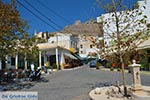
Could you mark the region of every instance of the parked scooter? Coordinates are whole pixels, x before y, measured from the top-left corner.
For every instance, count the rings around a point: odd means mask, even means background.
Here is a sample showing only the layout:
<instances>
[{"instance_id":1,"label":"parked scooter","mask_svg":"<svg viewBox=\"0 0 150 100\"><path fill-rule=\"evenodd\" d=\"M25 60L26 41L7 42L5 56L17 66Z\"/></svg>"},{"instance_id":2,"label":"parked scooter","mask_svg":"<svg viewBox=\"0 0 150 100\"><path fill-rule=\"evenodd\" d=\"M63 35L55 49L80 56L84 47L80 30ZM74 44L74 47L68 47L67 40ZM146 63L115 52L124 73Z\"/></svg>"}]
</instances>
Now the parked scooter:
<instances>
[{"instance_id":1,"label":"parked scooter","mask_svg":"<svg viewBox=\"0 0 150 100\"><path fill-rule=\"evenodd\" d=\"M41 77L41 68L39 68L35 71L32 71L30 75L29 76L29 80L32 81L39 80Z\"/></svg>"}]
</instances>

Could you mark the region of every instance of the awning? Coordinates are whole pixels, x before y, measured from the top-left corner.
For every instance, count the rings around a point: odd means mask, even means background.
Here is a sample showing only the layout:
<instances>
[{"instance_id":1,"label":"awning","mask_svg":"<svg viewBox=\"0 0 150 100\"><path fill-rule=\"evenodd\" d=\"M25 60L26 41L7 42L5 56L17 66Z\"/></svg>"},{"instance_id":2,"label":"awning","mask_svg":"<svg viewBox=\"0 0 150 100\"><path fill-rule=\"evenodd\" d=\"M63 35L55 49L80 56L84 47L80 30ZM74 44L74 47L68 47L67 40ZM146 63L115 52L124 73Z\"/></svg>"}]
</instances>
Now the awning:
<instances>
[{"instance_id":1,"label":"awning","mask_svg":"<svg viewBox=\"0 0 150 100\"><path fill-rule=\"evenodd\" d=\"M58 48L61 49L69 51L71 51L67 49L62 46L58 45L56 44L58 43L52 43L46 42L48 43L41 43L37 45L39 49L39 50L44 51L45 51Z\"/></svg>"},{"instance_id":2,"label":"awning","mask_svg":"<svg viewBox=\"0 0 150 100\"><path fill-rule=\"evenodd\" d=\"M41 43L36 46L38 46L40 50L44 50L56 48L57 46L57 44L55 42L54 44L48 43Z\"/></svg>"},{"instance_id":3,"label":"awning","mask_svg":"<svg viewBox=\"0 0 150 100\"><path fill-rule=\"evenodd\" d=\"M137 50L141 49L145 49L150 48L150 38L148 38L148 39L144 41L144 42L139 45L138 44Z\"/></svg>"},{"instance_id":4,"label":"awning","mask_svg":"<svg viewBox=\"0 0 150 100\"><path fill-rule=\"evenodd\" d=\"M69 53L64 53L64 55L65 55L72 59L78 59L76 57Z\"/></svg>"},{"instance_id":5,"label":"awning","mask_svg":"<svg viewBox=\"0 0 150 100\"><path fill-rule=\"evenodd\" d=\"M71 54L77 58L77 59L82 60L82 58L77 54L73 53Z\"/></svg>"}]
</instances>

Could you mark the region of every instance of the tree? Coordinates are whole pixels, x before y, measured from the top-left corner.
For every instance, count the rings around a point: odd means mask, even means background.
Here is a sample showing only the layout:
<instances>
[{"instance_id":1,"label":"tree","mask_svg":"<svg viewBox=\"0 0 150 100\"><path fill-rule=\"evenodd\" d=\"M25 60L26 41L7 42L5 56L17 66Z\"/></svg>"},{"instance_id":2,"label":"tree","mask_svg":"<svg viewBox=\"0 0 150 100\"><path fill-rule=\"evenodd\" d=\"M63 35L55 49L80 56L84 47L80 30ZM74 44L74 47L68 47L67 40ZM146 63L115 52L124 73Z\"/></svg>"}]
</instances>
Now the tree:
<instances>
[{"instance_id":1,"label":"tree","mask_svg":"<svg viewBox=\"0 0 150 100\"><path fill-rule=\"evenodd\" d=\"M100 19L103 23L104 36L106 36L110 43L111 40L111 44L107 45L105 43L105 47L103 50L104 54L110 54L110 52L115 54L117 58L118 59L120 60L122 71L122 77L124 89L124 95L127 96L126 78L125 75L124 68L124 64L125 60L123 59L126 53L133 50L149 36L150 32L149 33L149 28L150 24L147 23L148 19L147 16L142 13L146 7L143 5L135 5L132 9L128 9L128 7L123 5L123 0L111 0L111 2L106 4L107 5L102 6L102 1L97 0L97 1L101 8L102 7L107 14L103 15L100 18Z\"/></svg>"},{"instance_id":2,"label":"tree","mask_svg":"<svg viewBox=\"0 0 150 100\"><path fill-rule=\"evenodd\" d=\"M31 37L27 32L29 28L28 23L26 20L22 19L19 12L16 7L16 2L13 0L12 0L10 4L6 4L0 0L0 34L0 58L1 60L5 60L6 56L12 56L20 54L21 55L24 57L25 67L26 69L27 67L27 60L29 61L28 59L32 60L33 62L39 58L37 57L39 52L37 45L37 42L35 38L36 37Z\"/></svg>"},{"instance_id":3,"label":"tree","mask_svg":"<svg viewBox=\"0 0 150 100\"><path fill-rule=\"evenodd\" d=\"M18 44L17 45L16 40L20 40L18 39L22 36L21 35L25 33L28 28L27 22L23 19L22 19L18 10L17 10L15 2L12 0L11 3L12 4L6 4L1 0L0 1L0 53L1 51L0 55L0 59L5 60L6 55L12 55L14 51L15 53L15 48Z\"/></svg>"},{"instance_id":4,"label":"tree","mask_svg":"<svg viewBox=\"0 0 150 100\"><path fill-rule=\"evenodd\" d=\"M25 35L24 33L18 42L18 46L17 49L18 47L18 52L17 53L23 56L25 64L25 69L27 69L27 62L32 61L33 62L37 62L39 53L39 50L37 46L37 42L35 37L30 37L28 33L25 33Z\"/></svg>"}]
</instances>

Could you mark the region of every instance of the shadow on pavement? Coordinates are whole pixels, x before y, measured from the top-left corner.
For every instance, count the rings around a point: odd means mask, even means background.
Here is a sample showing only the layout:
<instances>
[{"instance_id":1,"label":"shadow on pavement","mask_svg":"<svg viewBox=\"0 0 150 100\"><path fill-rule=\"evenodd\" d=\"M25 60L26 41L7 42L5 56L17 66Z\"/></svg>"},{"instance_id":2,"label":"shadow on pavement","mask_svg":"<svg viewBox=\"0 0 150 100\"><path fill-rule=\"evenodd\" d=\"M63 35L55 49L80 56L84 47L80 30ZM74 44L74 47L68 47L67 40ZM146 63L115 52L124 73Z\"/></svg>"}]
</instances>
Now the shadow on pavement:
<instances>
[{"instance_id":1,"label":"shadow on pavement","mask_svg":"<svg viewBox=\"0 0 150 100\"><path fill-rule=\"evenodd\" d=\"M24 78L20 79L17 78L15 79L11 82L7 83L8 82L4 82L0 84L0 91L13 91L25 89L29 89L38 83L44 82L45 83L49 81L50 80L44 79L46 78L42 78L39 80L33 81L29 81L29 79L28 78Z\"/></svg>"},{"instance_id":2,"label":"shadow on pavement","mask_svg":"<svg viewBox=\"0 0 150 100\"><path fill-rule=\"evenodd\" d=\"M100 87L105 87L112 86L116 84L116 82L105 82L101 83L97 82L94 84L93 84L92 88L95 89L93 88Z\"/></svg>"}]
</instances>

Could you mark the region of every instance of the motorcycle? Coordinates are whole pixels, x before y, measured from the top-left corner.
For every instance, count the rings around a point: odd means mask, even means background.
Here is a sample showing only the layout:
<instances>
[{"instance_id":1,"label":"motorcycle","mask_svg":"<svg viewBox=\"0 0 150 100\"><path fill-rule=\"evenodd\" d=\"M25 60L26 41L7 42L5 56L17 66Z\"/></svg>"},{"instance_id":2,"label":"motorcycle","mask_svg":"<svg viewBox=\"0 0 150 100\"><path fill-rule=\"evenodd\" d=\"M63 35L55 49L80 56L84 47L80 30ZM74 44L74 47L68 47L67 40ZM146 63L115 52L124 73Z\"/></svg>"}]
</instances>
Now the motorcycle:
<instances>
[{"instance_id":1,"label":"motorcycle","mask_svg":"<svg viewBox=\"0 0 150 100\"><path fill-rule=\"evenodd\" d=\"M39 80L41 77L41 68L39 68L35 71L32 71L30 75L29 76L29 80L32 81Z\"/></svg>"}]
</instances>

